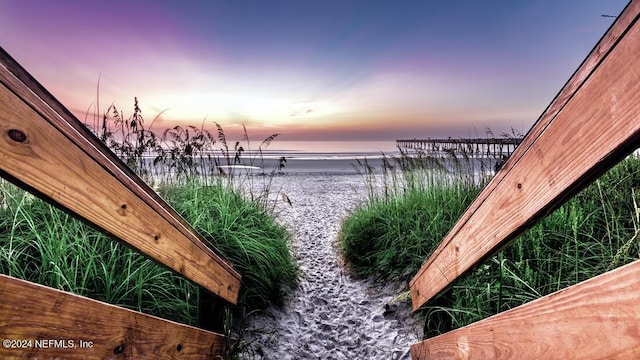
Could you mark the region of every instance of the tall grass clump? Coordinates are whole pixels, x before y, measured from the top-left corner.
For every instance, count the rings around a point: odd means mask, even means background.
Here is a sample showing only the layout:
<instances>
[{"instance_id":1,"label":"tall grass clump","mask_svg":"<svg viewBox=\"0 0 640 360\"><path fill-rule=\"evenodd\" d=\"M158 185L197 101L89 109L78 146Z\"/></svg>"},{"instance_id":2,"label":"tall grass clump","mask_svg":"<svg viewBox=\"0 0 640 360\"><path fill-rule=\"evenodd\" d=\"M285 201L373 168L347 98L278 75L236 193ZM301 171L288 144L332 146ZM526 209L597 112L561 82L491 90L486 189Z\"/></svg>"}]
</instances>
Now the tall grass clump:
<instances>
[{"instance_id":1,"label":"tall grass clump","mask_svg":"<svg viewBox=\"0 0 640 360\"><path fill-rule=\"evenodd\" d=\"M231 191L221 182L211 185L203 185L195 181L184 185L172 185L161 188L161 193L174 207L222 256L231 261L243 277L239 298L239 302L246 312L263 308L271 304L280 304L284 295L297 285L297 266L289 251L290 236L284 227L276 223L265 209L247 200L237 192Z\"/></svg>"},{"instance_id":2,"label":"tall grass clump","mask_svg":"<svg viewBox=\"0 0 640 360\"><path fill-rule=\"evenodd\" d=\"M141 176L157 183L163 197L208 240L210 246L233 264L243 277L239 303L242 310L247 312L280 302L284 293L296 285L297 266L288 247L290 239L286 229L275 222L272 214L279 191L272 188L272 178L284 168L287 160L283 157L277 160L269 172L265 166L263 152L279 134L273 134L265 138L258 146L254 148L244 125L241 141L230 142L221 124L215 123L216 133L211 133L203 126L177 126L165 130L160 138L145 128L138 102L135 98L133 115L127 119L112 105L103 117L98 134L131 168Z\"/></svg>"},{"instance_id":3,"label":"tall grass clump","mask_svg":"<svg viewBox=\"0 0 640 360\"><path fill-rule=\"evenodd\" d=\"M368 202L353 213L343 221L339 240L341 252L352 270L358 275L387 277L406 276L417 271L426 258L450 229L453 224L479 192L480 186L477 179L477 173L462 171L474 167L473 160L467 157L460 159L454 154L444 161L421 152L410 154L401 151L400 156L389 159L384 155L382 170L379 174L365 161L359 163L367 184Z\"/></svg>"},{"instance_id":4,"label":"tall grass clump","mask_svg":"<svg viewBox=\"0 0 640 360\"><path fill-rule=\"evenodd\" d=\"M204 119L199 128L192 125L182 126L178 125L164 130L160 136L150 130L154 123L162 114L157 115L147 127L136 97L133 114L127 118L113 103L107 110L90 128L102 142L106 145L135 172L148 182L165 184L186 183L196 178L205 183L213 179L217 180L221 178L235 181L234 185L250 185L244 188L256 189L254 182L256 172L263 181L262 188L268 192L273 174L280 173L286 164L286 158L282 157L276 160L271 169L264 163L263 152L280 134L273 134L264 139L257 148L252 149L252 144L244 124L241 141L231 142L220 124L214 123L217 130L213 133L206 129ZM265 191L247 194L261 201Z\"/></svg>"}]
</instances>

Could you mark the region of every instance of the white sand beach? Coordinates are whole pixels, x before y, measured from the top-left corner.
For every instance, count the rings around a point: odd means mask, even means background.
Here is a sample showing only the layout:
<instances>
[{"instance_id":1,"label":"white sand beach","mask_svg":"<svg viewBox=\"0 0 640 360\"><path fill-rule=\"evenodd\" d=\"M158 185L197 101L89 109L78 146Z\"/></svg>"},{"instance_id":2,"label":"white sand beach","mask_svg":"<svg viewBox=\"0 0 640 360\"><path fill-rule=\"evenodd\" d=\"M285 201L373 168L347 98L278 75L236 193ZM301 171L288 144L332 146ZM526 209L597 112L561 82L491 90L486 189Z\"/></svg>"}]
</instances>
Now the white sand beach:
<instances>
[{"instance_id":1,"label":"white sand beach","mask_svg":"<svg viewBox=\"0 0 640 360\"><path fill-rule=\"evenodd\" d=\"M372 280L359 280L351 277L339 257L336 246L341 220L360 203L365 200L364 179L357 175L336 175L306 174L308 175L282 176L274 178L274 189L280 188L291 199L292 207L282 201L278 203L279 219L292 233L294 250L301 269L301 284L282 309L273 308L250 318L248 333L243 340L252 343L245 354L250 358L280 359L410 359L410 346L422 337L422 325L416 316L412 316L409 301L393 302L394 298L409 288L406 283L377 283Z\"/></svg>"}]
</instances>

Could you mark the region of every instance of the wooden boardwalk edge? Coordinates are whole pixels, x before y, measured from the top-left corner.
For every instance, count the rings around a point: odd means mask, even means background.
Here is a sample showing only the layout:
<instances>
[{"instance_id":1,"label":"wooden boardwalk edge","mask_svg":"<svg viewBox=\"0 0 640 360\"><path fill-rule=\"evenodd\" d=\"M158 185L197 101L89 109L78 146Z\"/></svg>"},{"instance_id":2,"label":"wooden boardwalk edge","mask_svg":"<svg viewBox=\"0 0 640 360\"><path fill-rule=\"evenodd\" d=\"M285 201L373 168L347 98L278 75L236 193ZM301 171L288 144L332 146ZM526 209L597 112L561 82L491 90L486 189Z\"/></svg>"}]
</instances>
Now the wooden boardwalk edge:
<instances>
[{"instance_id":1,"label":"wooden boardwalk edge","mask_svg":"<svg viewBox=\"0 0 640 360\"><path fill-rule=\"evenodd\" d=\"M47 200L77 215L102 230L115 236L229 302L236 303L240 284L240 275L232 266L209 248L191 226L122 162L83 125L5 52L0 48L0 172L12 181L43 196Z\"/></svg>"},{"instance_id":2,"label":"wooden boardwalk edge","mask_svg":"<svg viewBox=\"0 0 640 360\"><path fill-rule=\"evenodd\" d=\"M539 119L507 162L466 211L410 283L414 310L448 287L451 282L478 263L494 253L619 161L635 149L640 139L640 100L640 61L640 27L637 22L640 11L640 1L635 0L629 5Z\"/></svg>"},{"instance_id":3,"label":"wooden boardwalk edge","mask_svg":"<svg viewBox=\"0 0 640 360\"><path fill-rule=\"evenodd\" d=\"M0 337L3 341L3 345L0 349L0 358L80 359L151 358L212 359L217 356L224 356L226 340L223 335L180 324L76 295L0 274Z\"/></svg>"},{"instance_id":4,"label":"wooden boardwalk edge","mask_svg":"<svg viewBox=\"0 0 640 360\"><path fill-rule=\"evenodd\" d=\"M424 359L585 359L640 358L640 332L638 328L640 321L640 260L632 263L573 286L459 329L425 340L412 346L411 351L413 360Z\"/></svg>"}]
</instances>

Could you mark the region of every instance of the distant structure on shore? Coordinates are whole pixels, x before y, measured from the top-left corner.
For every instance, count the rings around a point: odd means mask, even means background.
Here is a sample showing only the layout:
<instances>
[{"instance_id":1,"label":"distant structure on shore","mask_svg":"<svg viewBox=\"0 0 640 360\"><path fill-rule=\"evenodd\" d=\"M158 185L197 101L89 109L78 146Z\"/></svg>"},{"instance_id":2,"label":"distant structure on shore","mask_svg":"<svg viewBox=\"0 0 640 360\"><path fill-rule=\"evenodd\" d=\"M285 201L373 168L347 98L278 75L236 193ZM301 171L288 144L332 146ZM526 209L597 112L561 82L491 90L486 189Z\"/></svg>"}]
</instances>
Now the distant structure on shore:
<instances>
[{"instance_id":1,"label":"distant structure on shore","mask_svg":"<svg viewBox=\"0 0 640 360\"><path fill-rule=\"evenodd\" d=\"M464 154L471 157L482 157L505 158L511 155L515 149L521 142L523 138L470 138L466 139L462 138L434 139L406 139L396 140L396 145L403 150L419 150L425 152L430 155L436 156L450 153L457 154Z\"/></svg>"}]
</instances>

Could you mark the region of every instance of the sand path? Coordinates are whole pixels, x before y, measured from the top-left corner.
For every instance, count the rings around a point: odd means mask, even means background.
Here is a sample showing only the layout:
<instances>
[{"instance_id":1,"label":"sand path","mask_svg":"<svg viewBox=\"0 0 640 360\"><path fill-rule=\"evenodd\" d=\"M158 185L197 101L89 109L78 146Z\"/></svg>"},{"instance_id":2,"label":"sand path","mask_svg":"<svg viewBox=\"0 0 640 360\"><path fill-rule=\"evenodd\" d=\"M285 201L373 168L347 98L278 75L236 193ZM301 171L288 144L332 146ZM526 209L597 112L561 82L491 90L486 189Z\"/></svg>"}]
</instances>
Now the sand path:
<instances>
[{"instance_id":1,"label":"sand path","mask_svg":"<svg viewBox=\"0 0 640 360\"><path fill-rule=\"evenodd\" d=\"M339 175L299 175L275 178L275 188L281 188L293 202L291 207L281 202L278 206L280 220L294 234L293 245L301 270L301 285L283 309L270 309L265 313L251 318L246 341L255 340L250 349L253 356L266 359L410 359L409 347L421 336L417 320L411 316L409 302L396 303L390 313L384 307L406 288L406 284L377 284L373 282L354 279L345 273L335 247L341 220L365 198L363 178L357 176Z\"/></svg>"}]
</instances>

